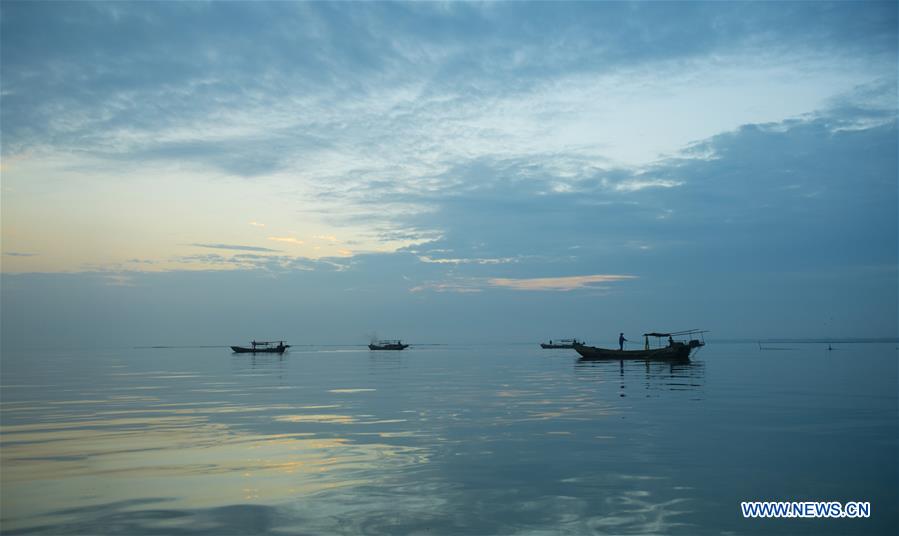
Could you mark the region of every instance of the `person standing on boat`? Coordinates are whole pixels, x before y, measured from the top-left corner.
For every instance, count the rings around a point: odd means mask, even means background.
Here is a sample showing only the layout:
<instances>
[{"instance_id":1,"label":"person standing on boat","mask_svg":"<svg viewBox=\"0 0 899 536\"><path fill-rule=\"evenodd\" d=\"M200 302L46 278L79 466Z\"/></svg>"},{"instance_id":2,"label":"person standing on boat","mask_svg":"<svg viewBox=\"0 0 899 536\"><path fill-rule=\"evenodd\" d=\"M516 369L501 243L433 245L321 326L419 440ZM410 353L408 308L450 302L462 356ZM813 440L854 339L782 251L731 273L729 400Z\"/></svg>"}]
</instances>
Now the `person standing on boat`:
<instances>
[{"instance_id":1,"label":"person standing on boat","mask_svg":"<svg viewBox=\"0 0 899 536\"><path fill-rule=\"evenodd\" d=\"M674 343L673 339L671 335L669 335L668 338L669 347L674 345Z\"/></svg>"},{"instance_id":2,"label":"person standing on boat","mask_svg":"<svg viewBox=\"0 0 899 536\"><path fill-rule=\"evenodd\" d=\"M623 352L623 348L624 342L628 341L624 336L622 331L619 336L619 350Z\"/></svg>"}]
</instances>

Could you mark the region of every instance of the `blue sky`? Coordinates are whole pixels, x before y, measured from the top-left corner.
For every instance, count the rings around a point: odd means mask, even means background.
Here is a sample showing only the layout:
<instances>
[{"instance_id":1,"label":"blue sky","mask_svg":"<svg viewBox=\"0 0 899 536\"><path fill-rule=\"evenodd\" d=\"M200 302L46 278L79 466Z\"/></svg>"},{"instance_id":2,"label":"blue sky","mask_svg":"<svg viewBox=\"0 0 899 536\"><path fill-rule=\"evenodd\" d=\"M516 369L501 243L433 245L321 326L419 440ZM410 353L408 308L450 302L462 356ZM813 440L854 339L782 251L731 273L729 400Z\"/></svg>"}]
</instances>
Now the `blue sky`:
<instances>
[{"instance_id":1,"label":"blue sky","mask_svg":"<svg viewBox=\"0 0 899 536\"><path fill-rule=\"evenodd\" d=\"M39 337L60 344L86 344L99 337L122 343L226 343L256 337L292 337L299 342L362 342L368 334L436 341L532 340L568 336L610 340L620 331L705 327L722 337L897 336L897 6L893 2L705 3L168 3L4 2L0 9L2 176L2 309L4 345Z\"/></svg>"}]
</instances>

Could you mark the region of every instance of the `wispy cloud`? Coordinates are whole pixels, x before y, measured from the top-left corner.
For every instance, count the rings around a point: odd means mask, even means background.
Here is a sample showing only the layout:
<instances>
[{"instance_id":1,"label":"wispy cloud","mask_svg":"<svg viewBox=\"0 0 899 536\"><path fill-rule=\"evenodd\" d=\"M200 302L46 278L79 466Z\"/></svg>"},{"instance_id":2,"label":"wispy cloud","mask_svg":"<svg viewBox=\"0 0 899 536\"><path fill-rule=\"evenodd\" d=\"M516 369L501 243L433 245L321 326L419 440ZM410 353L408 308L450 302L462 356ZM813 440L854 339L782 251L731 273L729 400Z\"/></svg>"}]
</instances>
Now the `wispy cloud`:
<instances>
[{"instance_id":1,"label":"wispy cloud","mask_svg":"<svg viewBox=\"0 0 899 536\"><path fill-rule=\"evenodd\" d=\"M305 242L294 237L287 236L283 237L269 236L268 240L285 243L293 245L303 245Z\"/></svg>"},{"instance_id":2,"label":"wispy cloud","mask_svg":"<svg viewBox=\"0 0 899 536\"><path fill-rule=\"evenodd\" d=\"M647 188L671 188L683 185L684 181L679 181L660 179L642 179L637 178L625 181L624 181L614 185L614 190L621 192L634 192L646 189Z\"/></svg>"},{"instance_id":3,"label":"wispy cloud","mask_svg":"<svg viewBox=\"0 0 899 536\"><path fill-rule=\"evenodd\" d=\"M479 292L491 288L496 288L520 291L545 291L566 292L581 289L596 289L596 283L611 283L636 279L638 276L626 275L593 274L593 275L554 277L528 278L495 278L453 277L440 281L429 281L411 288L409 292L420 292L424 291L468 293Z\"/></svg>"},{"instance_id":4,"label":"wispy cloud","mask_svg":"<svg viewBox=\"0 0 899 536\"><path fill-rule=\"evenodd\" d=\"M420 285L415 286L409 289L410 292L416 293L425 291L429 291L441 293L478 293L483 291L484 283L482 280L472 279L458 279L450 281L434 281L426 282Z\"/></svg>"},{"instance_id":5,"label":"wispy cloud","mask_svg":"<svg viewBox=\"0 0 899 536\"><path fill-rule=\"evenodd\" d=\"M135 280L134 276L126 273L110 273L101 275L107 286L122 287L135 287Z\"/></svg>"},{"instance_id":6,"label":"wispy cloud","mask_svg":"<svg viewBox=\"0 0 899 536\"><path fill-rule=\"evenodd\" d=\"M224 187L245 183L276 194L280 212L233 212L237 225L257 217L265 235L293 232L307 239L310 252L342 247L338 256L421 245L417 259L430 270L482 277L495 264L517 270L486 275L516 275L525 279L478 280L477 288L540 289L526 277L549 273L642 272L676 266L690 246L715 259L730 250L737 257L759 245L783 262L798 262L781 252L811 239L872 236L848 211L873 206L880 215L895 207L894 182L878 183L894 140L896 7L892 4L738 4L701 5L570 3L548 12L538 4L426 4L378 3L362 7L314 3L234 4L53 4L15 2L3 8L3 159L28 152L59 155L63 167L135 166L213 172ZM258 246L202 243L195 247L265 253L282 251ZM826 102L839 107L840 119L807 115ZM293 236L270 236L287 251L304 242ZM303 213L305 227L278 219L294 208ZM292 28L291 32L254 33L274 21ZM191 200L199 217L208 216L205 197ZM542 284L554 291L580 287L572 281ZM871 192L893 204L886 208L861 198ZM873 234L880 237L894 220L880 218ZM844 215L840 230L829 226L835 209ZM867 95L834 96L861 84ZM547 270L549 263L568 263L563 272ZM866 136L872 124L884 127L878 136ZM43 30L48 39L34 41L35 28ZM886 77L884 87L863 84ZM256 241L236 234L228 242ZM208 238L188 235L179 244ZM31 212L41 214L37 195Z\"/></svg>"},{"instance_id":7,"label":"wispy cloud","mask_svg":"<svg viewBox=\"0 0 899 536\"><path fill-rule=\"evenodd\" d=\"M30 257L39 255L38 253L22 252L5 252L4 255L15 257Z\"/></svg>"},{"instance_id":8,"label":"wispy cloud","mask_svg":"<svg viewBox=\"0 0 899 536\"><path fill-rule=\"evenodd\" d=\"M648 161L685 143L743 123L807 111L825 87L841 84L860 68L852 54L835 63L833 50L862 50L881 62L894 49L894 9L878 5L866 13L847 7L708 6L676 9L663 5L568 4L548 15L536 5L464 5L447 9L430 5L376 4L361 10L309 4L230 5L126 4L110 8L78 3L55 7L13 5L4 10L4 142L4 153L51 142L63 149L77 148L102 158L197 163L240 176L269 175L303 162L303 173L312 183L331 184L338 177L366 183L389 181L410 183L445 168L446 161L489 155L517 156L543 152L600 161ZM254 34L245 19L262 28L284 23L295 31ZM53 37L36 44L28 39L38 26ZM763 85L791 98L770 98ZM364 84L348 83L365 74L374 74ZM551 188L563 192L571 186L561 180ZM783 71L799 68L804 76L792 77ZM74 81L85 91L67 91Z\"/></svg>"},{"instance_id":9,"label":"wispy cloud","mask_svg":"<svg viewBox=\"0 0 899 536\"><path fill-rule=\"evenodd\" d=\"M453 265L466 264L476 264L487 265L504 264L518 262L519 258L515 257L493 258L435 258L425 255L421 255L417 258L422 262L436 264L449 264Z\"/></svg>"},{"instance_id":10,"label":"wispy cloud","mask_svg":"<svg viewBox=\"0 0 899 536\"><path fill-rule=\"evenodd\" d=\"M169 261L181 265L188 269L215 269L238 270L259 270L274 273L283 273L297 271L312 271L318 269L323 269L327 271L332 271L338 268L332 261L326 261L283 255L263 255L252 253L244 253L240 254L224 255L215 254L178 256Z\"/></svg>"},{"instance_id":11,"label":"wispy cloud","mask_svg":"<svg viewBox=\"0 0 899 536\"><path fill-rule=\"evenodd\" d=\"M224 244L192 243L191 246L204 248L228 250L244 251L267 252L281 252L278 250L262 247L242 245Z\"/></svg>"},{"instance_id":12,"label":"wispy cloud","mask_svg":"<svg viewBox=\"0 0 899 536\"><path fill-rule=\"evenodd\" d=\"M597 283L606 283L637 279L637 276L629 275L615 275L595 274L591 275L559 277L529 278L512 279L508 278L494 278L487 281L490 286L526 291L570 291L591 286Z\"/></svg>"}]
</instances>

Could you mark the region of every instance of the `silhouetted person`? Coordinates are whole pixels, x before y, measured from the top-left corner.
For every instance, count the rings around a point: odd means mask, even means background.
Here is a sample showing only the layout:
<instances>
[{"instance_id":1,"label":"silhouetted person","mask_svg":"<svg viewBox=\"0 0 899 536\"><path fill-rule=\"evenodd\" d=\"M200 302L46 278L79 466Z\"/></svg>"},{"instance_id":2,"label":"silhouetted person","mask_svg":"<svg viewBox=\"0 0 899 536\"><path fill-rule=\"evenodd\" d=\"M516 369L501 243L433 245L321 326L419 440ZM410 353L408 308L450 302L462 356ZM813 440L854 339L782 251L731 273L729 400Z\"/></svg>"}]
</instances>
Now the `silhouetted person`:
<instances>
[{"instance_id":1,"label":"silhouetted person","mask_svg":"<svg viewBox=\"0 0 899 536\"><path fill-rule=\"evenodd\" d=\"M623 349L624 342L628 341L627 340L624 336L622 331L619 336L619 350L622 351Z\"/></svg>"},{"instance_id":2,"label":"silhouetted person","mask_svg":"<svg viewBox=\"0 0 899 536\"><path fill-rule=\"evenodd\" d=\"M673 346L674 342L672 337L673 336L669 335L668 340L669 346Z\"/></svg>"},{"instance_id":3,"label":"silhouetted person","mask_svg":"<svg viewBox=\"0 0 899 536\"><path fill-rule=\"evenodd\" d=\"M257 345L257 343L254 339L251 344L252 344L253 349L255 349Z\"/></svg>"}]
</instances>

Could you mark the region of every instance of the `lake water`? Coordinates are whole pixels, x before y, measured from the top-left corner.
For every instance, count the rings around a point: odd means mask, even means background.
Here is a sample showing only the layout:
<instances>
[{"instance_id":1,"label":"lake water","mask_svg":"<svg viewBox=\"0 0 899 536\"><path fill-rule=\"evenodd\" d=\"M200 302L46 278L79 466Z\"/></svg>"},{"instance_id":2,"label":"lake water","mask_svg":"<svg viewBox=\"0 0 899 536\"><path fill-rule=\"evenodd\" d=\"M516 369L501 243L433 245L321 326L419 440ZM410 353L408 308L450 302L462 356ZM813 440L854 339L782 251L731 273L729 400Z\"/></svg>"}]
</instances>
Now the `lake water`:
<instances>
[{"instance_id":1,"label":"lake water","mask_svg":"<svg viewBox=\"0 0 899 536\"><path fill-rule=\"evenodd\" d=\"M578 362L572 350L540 350L536 345L416 346L402 352L376 352L350 347L295 347L282 357L234 355L224 348L129 349L61 352L2 352L2 504L0 527L5 534L631 534L896 534L899 526L899 409L896 344L841 344L829 352L820 344L778 344L787 350L761 351L755 344L711 343L686 364L627 362ZM739 502L747 500L870 500L870 519L743 519Z\"/></svg>"}]
</instances>

